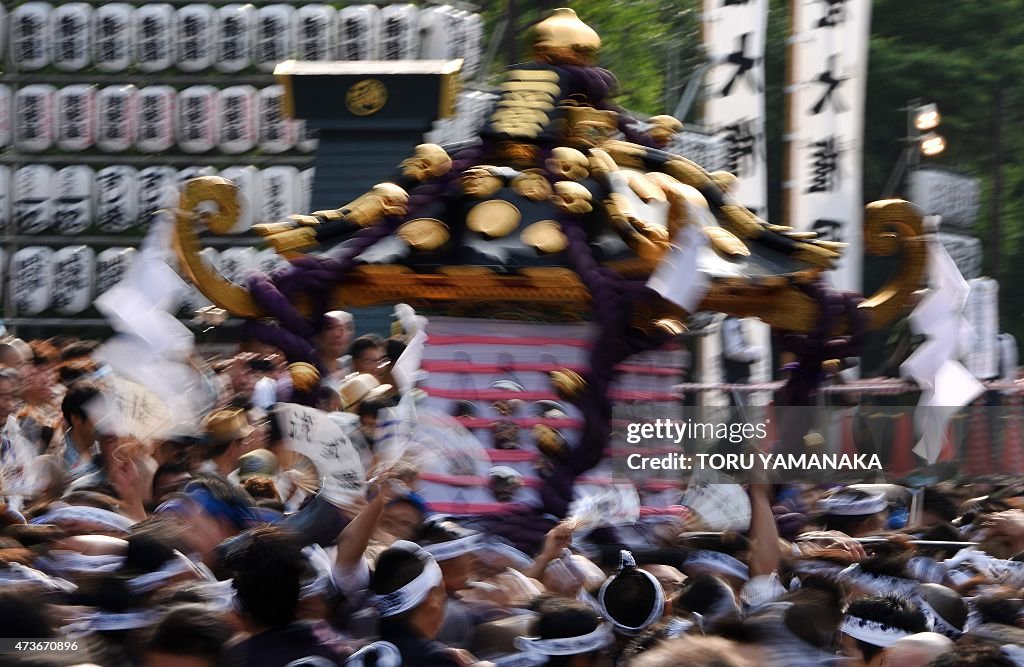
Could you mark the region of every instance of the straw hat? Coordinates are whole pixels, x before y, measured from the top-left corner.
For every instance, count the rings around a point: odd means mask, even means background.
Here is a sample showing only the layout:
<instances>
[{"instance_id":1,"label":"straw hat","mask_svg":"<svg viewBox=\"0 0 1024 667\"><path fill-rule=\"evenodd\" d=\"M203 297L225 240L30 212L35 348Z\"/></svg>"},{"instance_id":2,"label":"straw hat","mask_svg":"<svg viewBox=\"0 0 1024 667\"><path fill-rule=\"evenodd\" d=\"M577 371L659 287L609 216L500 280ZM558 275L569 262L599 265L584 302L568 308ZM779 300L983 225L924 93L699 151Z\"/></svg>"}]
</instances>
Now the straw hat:
<instances>
[{"instance_id":1,"label":"straw hat","mask_svg":"<svg viewBox=\"0 0 1024 667\"><path fill-rule=\"evenodd\" d=\"M373 375L365 373L352 373L344 379L338 391L341 397L342 409L351 412L363 401L379 397L385 395L393 389L391 384L381 384Z\"/></svg>"},{"instance_id":2,"label":"straw hat","mask_svg":"<svg viewBox=\"0 0 1024 667\"><path fill-rule=\"evenodd\" d=\"M225 443L244 438L250 435L254 429L249 424L244 410L236 408L216 410L203 421L204 430L210 443Z\"/></svg>"}]
</instances>

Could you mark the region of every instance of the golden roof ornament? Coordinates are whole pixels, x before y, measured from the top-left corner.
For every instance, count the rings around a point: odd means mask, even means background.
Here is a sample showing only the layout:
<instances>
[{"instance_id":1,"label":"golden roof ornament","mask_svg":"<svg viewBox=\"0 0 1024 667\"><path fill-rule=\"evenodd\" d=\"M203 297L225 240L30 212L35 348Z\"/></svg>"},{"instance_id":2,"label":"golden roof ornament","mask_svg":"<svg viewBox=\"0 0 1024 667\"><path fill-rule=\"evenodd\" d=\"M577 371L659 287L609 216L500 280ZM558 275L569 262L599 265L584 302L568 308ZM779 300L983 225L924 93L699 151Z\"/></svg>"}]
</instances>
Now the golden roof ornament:
<instances>
[{"instance_id":1,"label":"golden roof ornament","mask_svg":"<svg viewBox=\"0 0 1024 667\"><path fill-rule=\"evenodd\" d=\"M581 21L574 10L569 8L560 8L554 10L550 16L536 25L533 52L536 61L558 65L594 65L601 45L600 37L592 28Z\"/></svg>"}]
</instances>

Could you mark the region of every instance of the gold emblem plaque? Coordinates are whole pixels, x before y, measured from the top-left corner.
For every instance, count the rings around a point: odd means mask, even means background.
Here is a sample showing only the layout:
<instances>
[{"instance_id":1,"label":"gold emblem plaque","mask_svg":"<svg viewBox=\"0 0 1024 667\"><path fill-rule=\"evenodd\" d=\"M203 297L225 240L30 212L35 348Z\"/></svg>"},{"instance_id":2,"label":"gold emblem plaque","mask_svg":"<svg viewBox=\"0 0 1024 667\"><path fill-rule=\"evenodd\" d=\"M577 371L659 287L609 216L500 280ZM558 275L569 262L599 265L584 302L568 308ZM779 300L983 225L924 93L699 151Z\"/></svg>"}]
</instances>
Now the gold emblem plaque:
<instances>
[{"instance_id":1,"label":"gold emblem plaque","mask_svg":"<svg viewBox=\"0 0 1024 667\"><path fill-rule=\"evenodd\" d=\"M380 111L386 104L388 95L386 86L380 81L376 79L364 79L352 85L346 93L346 106L351 113L357 116L368 116Z\"/></svg>"}]
</instances>

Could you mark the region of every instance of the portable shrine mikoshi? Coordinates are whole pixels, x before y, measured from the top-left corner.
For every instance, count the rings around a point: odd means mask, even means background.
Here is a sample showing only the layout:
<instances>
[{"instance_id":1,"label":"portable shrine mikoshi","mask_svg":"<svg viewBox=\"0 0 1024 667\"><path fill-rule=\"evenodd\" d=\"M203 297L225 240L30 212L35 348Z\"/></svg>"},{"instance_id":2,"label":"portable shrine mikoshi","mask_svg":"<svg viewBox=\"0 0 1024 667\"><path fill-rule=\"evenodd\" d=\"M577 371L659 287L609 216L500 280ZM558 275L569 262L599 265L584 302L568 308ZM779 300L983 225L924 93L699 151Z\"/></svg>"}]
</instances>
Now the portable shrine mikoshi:
<instances>
[{"instance_id":1,"label":"portable shrine mikoshi","mask_svg":"<svg viewBox=\"0 0 1024 667\"><path fill-rule=\"evenodd\" d=\"M582 423L574 442L556 442L540 448L550 461L543 497L546 511L564 516L575 478L600 462L611 431L610 388L619 365L631 355L655 349L682 330L689 314L647 286L648 277L696 232L699 266L711 279L699 309L760 318L782 333L782 344L801 361L783 398L797 405L809 400L824 360L856 355L865 332L894 320L925 275L926 245L920 212L906 201L886 200L867 205L864 241L869 254L899 257L898 270L880 291L869 298L830 289L821 278L840 256L843 246L761 220L730 197L730 174L709 173L689 159L660 150L682 126L671 116L654 116L646 128L613 103L615 76L596 66L600 37L567 8L536 25L533 62L510 67L500 88L502 95L474 142L455 146L419 145L391 179L336 210L318 211L256 229L290 264L270 275L255 274L243 286L228 281L200 257L200 229L223 235L234 227L240 208L238 191L230 181L211 176L186 183L177 213L177 245L183 267L207 299L246 321L250 336L280 349L288 359L298 401L309 399L320 378L313 339L327 310L401 302L436 313L475 317L482 322L517 318L549 323L589 320L592 334L582 368L574 369L550 360L547 389L578 409ZM358 95L374 97L375 88L364 83Z\"/></svg>"}]
</instances>

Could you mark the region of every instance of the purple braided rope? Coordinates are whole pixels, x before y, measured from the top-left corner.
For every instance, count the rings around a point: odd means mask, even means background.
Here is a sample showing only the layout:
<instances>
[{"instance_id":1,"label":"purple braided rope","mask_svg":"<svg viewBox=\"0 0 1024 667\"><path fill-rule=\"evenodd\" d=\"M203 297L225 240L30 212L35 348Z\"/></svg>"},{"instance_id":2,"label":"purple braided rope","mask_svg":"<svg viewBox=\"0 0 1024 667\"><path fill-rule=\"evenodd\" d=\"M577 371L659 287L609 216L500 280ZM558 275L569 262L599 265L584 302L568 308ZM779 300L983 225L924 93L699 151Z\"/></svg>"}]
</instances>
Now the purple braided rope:
<instances>
[{"instance_id":1,"label":"purple braided rope","mask_svg":"<svg viewBox=\"0 0 1024 667\"><path fill-rule=\"evenodd\" d=\"M322 325L323 314L329 306L328 300L331 287L341 282L356 266L358 257L375 244L393 233L403 220L410 218L448 192L450 183L466 168L474 163L484 151L484 146L472 146L453 155L453 166L449 173L433 182L423 184L410 191L408 214L403 218L388 218L380 224L360 230L344 243L340 251L332 256L320 257L306 256L292 261L288 267L271 275L257 274L250 277L248 286L258 306L281 325L258 322L247 323L247 333L256 340L279 348L290 363L301 361L313 364L322 372L324 371L311 340ZM299 294L307 294L314 299L314 315L310 320L302 316L292 303Z\"/></svg>"}]
</instances>

